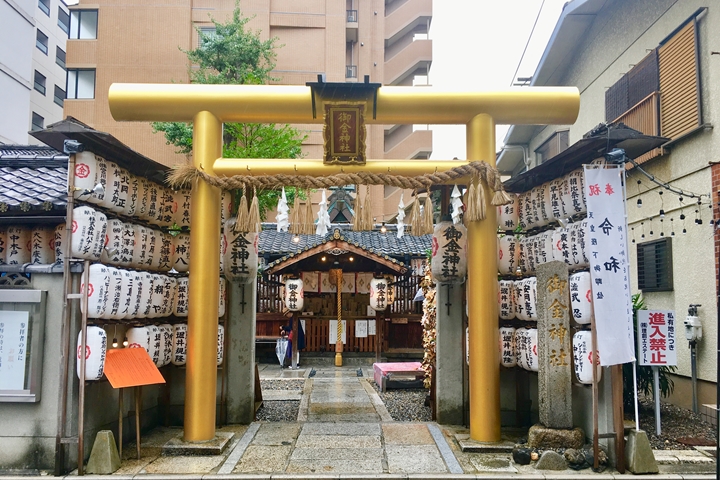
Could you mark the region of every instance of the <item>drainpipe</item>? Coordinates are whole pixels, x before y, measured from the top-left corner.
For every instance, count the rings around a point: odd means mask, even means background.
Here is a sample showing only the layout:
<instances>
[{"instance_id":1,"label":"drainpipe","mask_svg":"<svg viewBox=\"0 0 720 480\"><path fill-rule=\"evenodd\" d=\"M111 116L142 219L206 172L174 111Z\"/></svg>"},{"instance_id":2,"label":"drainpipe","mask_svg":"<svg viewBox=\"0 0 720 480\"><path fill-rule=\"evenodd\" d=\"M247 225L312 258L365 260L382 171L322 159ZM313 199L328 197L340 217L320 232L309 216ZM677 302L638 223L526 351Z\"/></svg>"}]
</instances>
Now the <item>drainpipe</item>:
<instances>
[{"instance_id":1,"label":"drainpipe","mask_svg":"<svg viewBox=\"0 0 720 480\"><path fill-rule=\"evenodd\" d=\"M502 150L504 151L511 150L516 150L520 149L523 154L523 162L525 166L525 171L530 170L530 159L528 149L528 147L524 145L505 145Z\"/></svg>"}]
</instances>

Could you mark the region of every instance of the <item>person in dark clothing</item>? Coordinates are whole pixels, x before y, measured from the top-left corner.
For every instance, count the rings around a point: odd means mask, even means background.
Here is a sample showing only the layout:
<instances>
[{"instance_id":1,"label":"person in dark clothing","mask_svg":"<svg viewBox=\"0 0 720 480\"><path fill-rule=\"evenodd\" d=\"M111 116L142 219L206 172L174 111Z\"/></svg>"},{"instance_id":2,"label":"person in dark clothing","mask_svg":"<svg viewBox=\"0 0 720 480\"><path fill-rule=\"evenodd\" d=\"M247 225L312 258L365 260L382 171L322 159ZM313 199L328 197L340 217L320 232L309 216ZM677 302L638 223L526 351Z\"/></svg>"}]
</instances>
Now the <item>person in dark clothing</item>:
<instances>
[{"instance_id":1,"label":"person in dark clothing","mask_svg":"<svg viewBox=\"0 0 720 480\"><path fill-rule=\"evenodd\" d=\"M297 335L294 331L294 320L291 316L289 325L283 326L280 331L281 336L287 335L288 339L288 347L286 353L286 357L292 366L293 358L295 361L295 366L299 366L299 351L306 347L305 334L304 330L302 327L302 323L298 319L297 331Z\"/></svg>"}]
</instances>

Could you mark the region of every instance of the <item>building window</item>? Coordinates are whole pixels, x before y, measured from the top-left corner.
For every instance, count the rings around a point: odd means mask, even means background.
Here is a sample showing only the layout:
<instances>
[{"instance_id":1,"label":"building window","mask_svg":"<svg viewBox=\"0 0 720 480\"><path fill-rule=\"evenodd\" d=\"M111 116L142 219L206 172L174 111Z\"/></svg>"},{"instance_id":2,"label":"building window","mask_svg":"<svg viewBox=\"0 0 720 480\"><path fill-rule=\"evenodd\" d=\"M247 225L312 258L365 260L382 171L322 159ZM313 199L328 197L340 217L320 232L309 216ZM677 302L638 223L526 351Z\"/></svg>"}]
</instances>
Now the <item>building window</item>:
<instances>
[{"instance_id":1,"label":"building window","mask_svg":"<svg viewBox=\"0 0 720 480\"><path fill-rule=\"evenodd\" d=\"M64 90L56 85L54 87L54 101L58 106L63 107L64 103L64 99L66 98L66 94Z\"/></svg>"},{"instance_id":2,"label":"building window","mask_svg":"<svg viewBox=\"0 0 720 480\"><path fill-rule=\"evenodd\" d=\"M38 29L37 31L36 40L36 47L46 55L48 54L48 37L43 32Z\"/></svg>"},{"instance_id":3,"label":"building window","mask_svg":"<svg viewBox=\"0 0 720 480\"><path fill-rule=\"evenodd\" d=\"M36 131L45 129L44 128L44 117L41 116L34 112L32 112L32 122L31 131Z\"/></svg>"},{"instance_id":4,"label":"building window","mask_svg":"<svg viewBox=\"0 0 720 480\"><path fill-rule=\"evenodd\" d=\"M68 99L90 99L94 98L95 80L95 70L93 69L82 70L78 69L71 69L67 71L67 88L66 90Z\"/></svg>"},{"instance_id":5,"label":"building window","mask_svg":"<svg viewBox=\"0 0 720 480\"><path fill-rule=\"evenodd\" d=\"M58 25L65 33L69 35L70 29L70 17L68 13L60 7L58 7Z\"/></svg>"},{"instance_id":6,"label":"building window","mask_svg":"<svg viewBox=\"0 0 720 480\"><path fill-rule=\"evenodd\" d=\"M50 14L50 0L38 0L38 5L39 9L49 16Z\"/></svg>"},{"instance_id":7,"label":"building window","mask_svg":"<svg viewBox=\"0 0 720 480\"><path fill-rule=\"evenodd\" d=\"M554 133L550 138L543 143L539 148L535 150L537 163L538 166L557 155L569 147L569 130L563 130Z\"/></svg>"},{"instance_id":8,"label":"building window","mask_svg":"<svg viewBox=\"0 0 720 480\"><path fill-rule=\"evenodd\" d=\"M216 36L216 27L199 27L198 30L198 48L201 48L203 43L203 39L209 40Z\"/></svg>"},{"instance_id":9,"label":"building window","mask_svg":"<svg viewBox=\"0 0 720 480\"><path fill-rule=\"evenodd\" d=\"M97 39L98 10L71 10L71 16L69 38L72 39Z\"/></svg>"},{"instance_id":10,"label":"building window","mask_svg":"<svg viewBox=\"0 0 720 480\"><path fill-rule=\"evenodd\" d=\"M64 69L66 68L66 52L63 50L58 46L56 46L56 63L61 67Z\"/></svg>"},{"instance_id":11,"label":"building window","mask_svg":"<svg viewBox=\"0 0 720 480\"><path fill-rule=\"evenodd\" d=\"M673 291L672 247L671 238L667 237L658 240L637 244L638 288L644 292Z\"/></svg>"},{"instance_id":12,"label":"building window","mask_svg":"<svg viewBox=\"0 0 720 480\"><path fill-rule=\"evenodd\" d=\"M34 89L44 95L46 94L46 77L36 70L34 73Z\"/></svg>"}]
</instances>

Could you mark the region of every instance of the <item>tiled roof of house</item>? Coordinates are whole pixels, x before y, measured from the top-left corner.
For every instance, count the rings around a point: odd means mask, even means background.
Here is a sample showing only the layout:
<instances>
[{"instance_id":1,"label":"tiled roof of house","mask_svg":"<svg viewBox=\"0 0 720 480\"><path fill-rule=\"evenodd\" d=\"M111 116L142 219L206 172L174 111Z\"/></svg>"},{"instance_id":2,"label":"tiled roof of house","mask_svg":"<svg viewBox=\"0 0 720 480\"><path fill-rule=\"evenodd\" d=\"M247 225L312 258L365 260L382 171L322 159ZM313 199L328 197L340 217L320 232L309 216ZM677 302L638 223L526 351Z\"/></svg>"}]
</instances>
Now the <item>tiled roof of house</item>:
<instances>
[{"instance_id":1,"label":"tiled roof of house","mask_svg":"<svg viewBox=\"0 0 720 480\"><path fill-rule=\"evenodd\" d=\"M7 216L43 215L52 216L64 215L67 201L67 168L68 156L50 147L39 146L0 145L0 215Z\"/></svg>"}]
</instances>

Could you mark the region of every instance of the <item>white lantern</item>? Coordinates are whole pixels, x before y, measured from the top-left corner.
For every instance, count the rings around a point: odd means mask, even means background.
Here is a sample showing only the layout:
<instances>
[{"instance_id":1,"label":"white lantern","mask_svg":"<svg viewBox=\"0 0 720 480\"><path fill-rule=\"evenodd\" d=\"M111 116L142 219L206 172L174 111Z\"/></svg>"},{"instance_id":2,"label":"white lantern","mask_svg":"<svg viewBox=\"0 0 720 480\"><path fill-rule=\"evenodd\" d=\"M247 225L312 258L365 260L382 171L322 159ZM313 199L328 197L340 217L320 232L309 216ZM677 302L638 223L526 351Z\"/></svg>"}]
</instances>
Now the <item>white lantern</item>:
<instances>
[{"instance_id":1,"label":"white lantern","mask_svg":"<svg viewBox=\"0 0 720 480\"><path fill-rule=\"evenodd\" d=\"M179 317L188 317L188 304L189 282L189 277L182 277L177 279L176 288L173 305L173 315Z\"/></svg>"},{"instance_id":2,"label":"white lantern","mask_svg":"<svg viewBox=\"0 0 720 480\"><path fill-rule=\"evenodd\" d=\"M550 213L553 219L563 219L568 216L565 212L563 201L563 194L564 182L563 178L559 178L550 182L548 190L550 205Z\"/></svg>"},{"instance_id":3,"label":"white lantern","mask_svg":"<svg viewBox=\"0 0 720 480\"><path fill-rule=\"evenodd\" d=\"M573 361L576 378L581 384L592 384L592 366L593 360L591 332L587 331L578 331L573 336ZM595 355L595 364L597 380L599 382L601 380L602 370L600 363L599 355Z\"/></svg>"},{"instance_id":4,"label":"white lantern","mask_svg":"<svg viewBox=\"0 0 720 480\"><path fill-rule=\"evenodd\" d=\"M172 325L168 324L161 324L159 328L163 336L163 340L162 344L163 348L162 353L161 366L165 366L171 362L173 346L173 329Z\"/></svg>"},{"instance_id":5,"label":"white lantern","mask_svg":"<svg viewBox=\"0 0 720 480\"><path fill-rule=\"evenodd\" d=\"M577 239L579 254L580 252L579 259L580 260L579 265L581 267L589 267L589 263L586 239L587 237L588 223L587 218L578 223Z\"/></svg>"},{"instance_id":6,"label":"white lantern","mask_svg":"<svg viewBox=\"0 0 720 480\"><path fill-rule=\"evenodd\" d=\"M111 285L110 272L107 266L100 264L92 264L89 268L89 278L87 291L88 301L88 311L87 316L90 318L104 318L106 305L108 301L109 289ZM81 284L81 293L85 294L85 285ZM81 308L84 312L84 302L80 302Z\"/></svg>"},{"instance_id":7,"label":"white lantern","mask_svg":"<svg viewBox=\"0 0 720 480\"><path fill-rule=\"evenodd\" d=\"M514 275L518 267L519 255L519 240L513 235L506 235L498 238L498 270L501 275Z\"/></svg>"},{"instance_id":8,"label":"white lantern","mask_svg":"<svg viewBox=\"0 0 720 480\"><path fill-rule=\"evenodd\" d=\"M221 195L221 225L224 225L226 221L232 217L232 197L230 193L224 190Z\"/></svg>"},{"instance_id":9,"label":"white lantern","mask_svg":"<svg viewBox=\"0 0 720 480\"><path fill-rule=\"evenodd\" d=\"M513 295L514 283L515 282L507 280L500 280L498 283L498 297L499 317L504 320L509 320L515 318L515 312L513 300L514 294Z\"/></svg>"},{"instance_id":10,"label":"white lantern","mask_svg":"<svg viewBox=\"0 0 720 480\"><path fill-rule=\"evenodd\" d=\"M119 197L119 183L118 176L120 167L112 161L104 161L104 169L99 164L99 172L101 176L100 183L102 183L104 188L104 194L102 197L98 197L97 205L109 211L113 211L114 203Z\"/></svg>"},{"instance_id":11,"label":"white lantern","mask_svg":"<svg viewBox=\"0 0 720 480\"><path fill-rule=\"evenodd\" d=\"M177 235L173 238L172 254L172 265L175 270L180 273L189 271L190 235L181 233Z\"/></svg>"},{"instance_id":12,"label":"white lantern","mask_svg":"<svg viewBox=\"0 0 720 480\"><path fill-rule=\"evenodd\" d=\"M11 226L7 228L5 258L5 263L11 265L17 264L21 265L31 262L31 241L32 231L30 228L18 226Z\"/></svg>"},{"instance_id":13,"label":"white lantern","mask_svg":"<svg viewBox=\"0 0 720 480\"><path fill-rule=\"evenodd\" d=\"M587 212L584 195L584 174L582 169L578 169L567 175L568 183L568 192L564 202L566 209L570 216Z\"/></svg>"},{"instance_id":14,"label":"white lantern","mask_svg":"<svg viewBox=\"0 0 720 480\"><path fill-rule=\"evenodd\" d=\"M152 325L148 327L150 334L150 349L148 353L157 367L161 367L164 356L164 341L165 341L163 333L160 327L156 325Z\"/></svg>"},{"instance_id":15,"label":"white lantern","mask_svg":"<svg viewBox=\"0 0 720 480\"><path fill-rule=\"evenodd\" d=\"M464 225L460 224L455 225L450 217L446 216L435 226L432 239L432 246L431 269L434 280L439 283L449 283L456 284L464 282L467 271L467 230Z\"/></svg>"},{"instance_id":16,"label":"white lantern","mask_svg":"<svg viewBox=\"0 0 720 480\"><path fill-rule=\"evenodd\" d=\"M55 229L55 245L54 249L55 255L55 263L62 263L64 258L64 249L66 233L66 225L67 224L63 223L58 225ZM3 243L2 247L3 249L3 254L0 255L0 259L4 262L4 250L6 246L6 231L2 229L2 234L0 235L0 239Z\"/></svg>"},{"instance_id":17,"label":"white lantern","mask_svg":"<svg viewBox=\"0 0 720 480\"><path fill-rule=\"evenodd\" d=\"M539 368L538 349L538 333L537 329L528 329L525 334L527 339L526 342L526 348L524 352L525 358L526 369L533 372L538 372Z\"/></svg>"},{"instance_id":18,"label":"white lantern","mask_svg":"<svg viewBox=\"0 0 720 480\"><path fill-rule=\"evenodd\" d=\"M128 341L128 345L127 348L142 348L146 350L146 352L150 353L150 331L148 327L131 327L126 332L126 337Z\"/></svg>"},{"instance_id":19,"label":"white lantern","mask_svg":"<svg viewBox=\"0 0 720 480\"><path fill-rule=\"evenodd\" d=\"M128 193L128 197L127 202L125 206L124 215L131 217L135 216L141 201L140 194L140 182L138 177L130 172L129 176Z\"/></svg>"},{"instance_id":20,"label":"white lantern","mask_svg":"<svg viewBox=\"0 0 720 480\"><path fill-rule=\"evenodd\" d=\"M54 249L55 239L55 233L53 228L49 227L34 227L31 232L31 263L36 264L52 264L55 260L55 253Z\"/></svg>"},{"instance_id":21,"label":"white lantern","mask_svg":"<svg viewBox=\"0 0 720 480\"><path fill-rule=\"evenodd\" d=\"M118 185L117 191L113 186L112 191L113 195L117 194L117 197L113 199L113 207L110 208L117 213L127 215L130 193L130 187L131 181L130 174L125 168L118 168L116 175L116 182Z\"/></svg>"},{"instance_id":22,"label":"white lantern","mask_svg":"<svg viewBox=\"0 0 720 480\"><path fill-rule=\"evenodd\" d=\"M107 348L107 335L103 328L96 326L87 326L86 333L85 364L85 380L92 381L102 379ZM78 378L82 380L81 373L82 344L81 340L82 332L78 332L78 336L76 353L77 367L76 369Z\"/></svg>"},{"instance_id":23,"label":"white lantern","mask_svg":"<svg viewBox=\"0 0 720 480\"><path fill-rule=\"evenodd\" d=\"M527 231L537 227L538 225L538 221L535 202L534 202L532 189L531 191L525 192L521 194L522 200L522 207L523 209L521 213L523 217L525 226L523 230Z\"/></svg>"},{"instance_id":24,"label":"white lantern","mask_svg":"<svg viewBox=\"0 0 720 480\"><path fill-rule=\"evenodd\" d=\"M536 297L537 299L537 281L535 277L528 277L530 278L514 281L515 295L515 307L516 317L520 320L530 321L537 320Z\"/></svg>"},{"instance_id":25,"label":"white lantern","mask_svg":"<svg viewBox=\"0 0 720 480\"><path fill-rule=\"evenodd\" d=\"M85 201L96 204L100 202L97 193L92 191L101 180L100 171L100 165L102 162L104 170L107 168L104 159L88 151L84 151L75 154L75 166L73 183L76 189L74 193L74 198L80 198Z\"/></svg>"},{"instance_id":26,"label":"white lantern","mask_svg":"<svg viewBox=\"0 0 720 480\"><path fill-rule=\"evenodd\" d=\"M187 324L177 324L173 326L172 348L171 359L172 364L178 366L182 366L186 364L187 350Z\"/></svg>"},{"instance_id":27,"label":"white lantern","mask_svg":"<svg viewBox=\"0 0 720 480\"><path fill-rule=\"evenodd\" d=\"M173 195L176 203L178 204L174 216L173 220L176 225L181 228L190 226L191 198L191 191L186 189L176 191Z\"/></svg>"},{"instance_id":28,"label":"white lantern","mask_svg":"<svg viewBox=\"0 0 720 480\"><path fill-rule=\"evenodd\" d=\"M389 304L388 293L390 286L386 278L372 278L370 281L370 291L369 302L372 309L376 311L384 311Z\"/></svg>"},{"instance_id":29,"label":"white lantern","mask_svg":"<svg viewBox=\"0 0 720 480\"><path fill-rule=\"evenodd\" d=\"M135 231L131 223L123 223L122 239L122 243L120 259L120 264L125 267L131 267L135 251L136 242L135 235Z\"/></svg>"},{"instance_id":30,"label":"white lantern","mask_svg":"<svg viewBox=\"0 0 720 480\"><path fill-rule=\"evenodd\" d=\"M216 365L219 366L223 363L224 355L224 328L222 325L218 325L217 348L217 361Z\"/></svg>"},{"instance_id":31,"label":"white lantern","mask_svg":"<svg viewBox=\"0 0 720 480\"><path fill-rule=\"evenodd\" d=\"M145 254L144 268L150 270L154 271L158 269L160 256L159 255L159 251L161 243L158 239L161 232L151 228L146 228L147 237Z\"/></svg>"},{"instance_id":32,"label":"white lantern","mask_svg":"<svg viewBox=\"0 0 720 480\"><path fill-rule=\"evenodd\" d=\"M517 361L515 347L515 328L509 327L501 327L499 330L499 338L500 360L501 367L511 368L517 365Z\"/></svg>"},{"instance_id":33,"label":"white lantern","mask_svg":"<svg viewBox=\"0 0 720 480\"><path fill-rule=\"evenodd\" d=\"M134 281L135 279L135 273L128 270L119 270L121 277L121 286L122 290L121 292L120 307L117 315L122 319L127 319L131 318L134 309L135 293L135 288L137 288Z\"/></svg>"},{"instance_id":34,"label":"white lantern","mask_svg":"<svg viewBox=\"0 0 720 480\"><path fill-rule=\"evenodd\" d=\"M149 318L152 312L152 293L154 289L154 275L148 272L141 272L140 299L140 304L138 314L138 318Z\"/></svg>"},{"instance_id":35,"label":"white lantern","mask_svg":"<svg viewBox=\"0 0 720 480\"><path fill-rule=\"evenodd\" d=\"M159 185L151 181L148 181L145 197L146 199L144 203L146 204L144 215L147 220L152 223L157 223L156 220L160 206L161 199L159 191ZM142 203L141 208L142 210Z\"/></svg>"},{"instance_id":36,"label":"white lantern","mask_svg":"<svg viewBox=\"0 0 720 480\"><path fill-rule=\"evenodd\" d=\"M578 272L569 276L571 306L573 319L579 324L590 324L592 313L592 301L591 276L589 272Z\"/></svg>"},{"instance_id":37,"label":"white lantern","mask_svg":"<svg viewBox=\"0 0 720 480\"><path fill-rule=\"evenodd\" d=\"M118 320L122 318L121 310L122 292L122 274L119 269L112 267L108 267L110 275L110 285L108 291L108 300L105 307L105 312L103 318L108 319L113 319Z\"/></svg>"},{"instance_id":38,"label":"white lantern","mask_svg":"<svg viewBox=\"0 0 720 480\"><path fill-rule=\"evenodd\" d=\"M148 318L158 318L162 316L162 308L164 292L164 281L165 275L155 274L153 276L153 288L151 298L151 310Z\"/></svg>"},{"instance_id":39,"label":"white lantern","mask_svg":"<svg viewBox=\"0 0 720 480\"><path fill-rule=\"evenodd\" d=\"M169 234L161 232L158 232L156 243L156 250L159 245L159 251L155 252L158 254L158 270L165 272L170 271L172 268L173 237Z\"/></svg>"},{"instance_id":40,"label":"white lantern","mask_svg":"<svg viewBox=\"0 0 720 480\"><path fill-rule=\"evenodd\" d=\"M223 236L224 238L222 253L223 269L225 277L231 280L235 280L245 284L249 284L257 277L258 257L259 233L255 232L243 232L235 231L236 218L232 218L225 223Z\"/></svg>"},{"instance_id":41,"label":"white lantern","mask_svg":"<svg viewBox=\"0 0 720 480\"><path fill-rule=\"evenodd\" d=\"M554 261L562 261L569 265L571 262L569 233L567 228L556 228L552 234L553 254L552 256Z\"/></svg>"},{"instance_id":42,"label":"white lantern","mask_svg":"<svg viewBox=\"0 0 720 480\"><path fill-rule=\"evenodd\" d=\"M508 194L511 199L511 203L497 207L498 212L497 213L498 228L502 231L514 231L519 224L519 208L518 195L516 194L510 193Z\"/></svg>"},{"instance_id":43,"label":"white lantern","mask_svg":"<svg viewBox=\"0 0 720 480\"><path fill-rule=\"evenodd\" d=\"M549 224L552 220L549 190L549 182L536 187L532 190L533 202L535 204L536 214L538 221L537 226L543 226Z\"/></svg>"},{"instance_id":44,"label":"white lantern","mask_svg":"<svg viewBox=\"0 0 720 480\"><path fill-rule=\"evenodd\" d=\"M531 237L525 237L519 240L519 262L518 264L523 275L531 274L535 272L535 262L534 243Z\"/></svg>"},{"instance_id":45,"label":"white lantern","mask_svg":"<svg viewBox=\"0 0 720 480\"><path fill-rule=\"evenodd\" d=\"M552 231L547 231L534 236L533 238L534 242L533 244L536 266L553 260Z\"/></svg>"},{"instance_id":46,"label":"white lantern","mask_svg":"<svg viewBox=\"0 0 720 480\"><path fill-rule=\"evenodd\" d=\"M131 302L131 309L130 314L128 318L132 319L139 318L141 314L143 297L143 290L145 278L145 272L135 271L133 274L133 282L134 286L133 293L133 298Z\"/></svg>"},{"instance_id":47,"label":"white lantern","mask_svg":"<svg viewBox=\"0 0 720 480\"><path fill-rule=\"evenodd\" d=\"M285 287L284 302L289 311L303 311L304 299L303 280L298 278L299 279L287 279L285 282Z\"/></svg>"},{"instance_id":48,"label":"white lantern","mask_svg":"<svg viewBox=\"0 0 720 480\"><path fill-rule=\"evenodd\" d=\"M165 226L165 222L164 219L167 213L166 210L167 190L163 185L158 185L157 192L157 207L156 214L154 219L154 223L160 226Z\"/></svg>"},{"instance_id":49,"label":"white lantern","mask_svg":"<svg viewBox=\"0 0 720 480\"><path fill-rule=\"evenodd\" d=\"M177 283L176 279L168 276L164 276L163 281L163 295L161 312L161 316L168 316L172 314L174 298L176 291L176 287Z\"/></svg>"},{"instance_id":50,"label":"white lantern","mask_svg":"<svg viewBox=\"0 0 720 480\"><path fill-rule=\"evenodd\" d=\"M226 280L220 276L219 281L219 294L218 313L218 317L223 317L225 314L227 299ZM302 280L300 280L300 289L302 296L301 298L304 297L304 293L302 291ZM301 299L300 304L300 308L298 311L302 311L302 305L303 301Z\"/></svg>"},{"instance_id":51,"label":"white lantern","mask_svg":"<svg viewBox=\"0 0 720 480\"><path fill-rule=\"evenodd\" d=\"M105 235L107 226L107 219L105 215L87 206L80 206L73 209L73 216L71 240L71 256L91 260L99 260L104 246ZM8 252L12 248L11 239L8 233Z\"/></svg>"},{"instance_id":52,"label":"white lantern","mask_svg":"<svg viewBox=\"0 0 720 480\"><path fill-rule=\"evenodd\" d=\"M135 224L130 224L133 230L134 246L131 257L129 267L136 269L142 269L146 267L143 265L144 255L143 249L146 247L147 239L147 229L141 225Z\"/></svg>"},{"instance_id":53,"label":"white lantern","mask_svg":"<svg viewBox=\"0 0 720 480\"><path fill-rule=\"evenodd\" d=\"M123 242L123 234L124 224L121 220L115 219L108 219L106 231L107 243L101 254L101 259L104 263L108 263L114 265L120 265L121 261Z\"/></svg>"}]
</instances>

